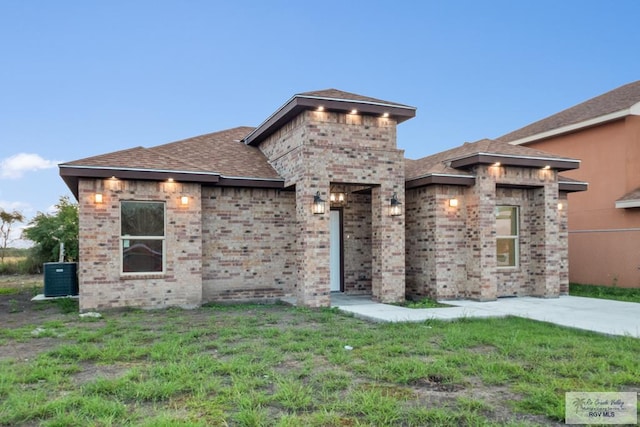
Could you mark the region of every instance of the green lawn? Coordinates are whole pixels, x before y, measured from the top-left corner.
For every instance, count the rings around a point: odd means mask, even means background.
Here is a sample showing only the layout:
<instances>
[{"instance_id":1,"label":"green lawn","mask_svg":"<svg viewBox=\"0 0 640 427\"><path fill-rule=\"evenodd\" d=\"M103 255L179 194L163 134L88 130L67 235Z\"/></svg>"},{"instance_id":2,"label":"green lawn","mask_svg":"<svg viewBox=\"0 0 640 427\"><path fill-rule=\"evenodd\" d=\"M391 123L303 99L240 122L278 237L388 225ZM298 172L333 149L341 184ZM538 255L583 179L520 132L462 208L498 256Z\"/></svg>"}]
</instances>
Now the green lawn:
<instances>
[{"instance_id":1,"label":"green lawn","mask_svg":"<svg viewBox=\"0 0 640 427\"><path fill-rule=\"evenodd\" d=\"M640 288L625 288L601 286L590 285L586 285L571 283L570 286L570 295L574 296L578 296L616 300L640 303Z\"/></svg>"},{"instance_id":2,"label":"green lawn","mask_svg":"<svg viewBox=\"0 0 640 427\"><path fill-rule=\"evenodd\" d=\"M372 324L329 310L309 310L276 305L208 306L190 311L181 310L108 312L103 319L82 319L60 306L49 307L50 317L0 329L0 425L89 426L129 425L156 426L380 426L391 425L424 426L545 425L563 422L565 391L640 391L640 340L627 337L610 337L518 318L424 322L419 324ZM3 314L5 323L15 314Z\"/></svg>"}]
</instances>

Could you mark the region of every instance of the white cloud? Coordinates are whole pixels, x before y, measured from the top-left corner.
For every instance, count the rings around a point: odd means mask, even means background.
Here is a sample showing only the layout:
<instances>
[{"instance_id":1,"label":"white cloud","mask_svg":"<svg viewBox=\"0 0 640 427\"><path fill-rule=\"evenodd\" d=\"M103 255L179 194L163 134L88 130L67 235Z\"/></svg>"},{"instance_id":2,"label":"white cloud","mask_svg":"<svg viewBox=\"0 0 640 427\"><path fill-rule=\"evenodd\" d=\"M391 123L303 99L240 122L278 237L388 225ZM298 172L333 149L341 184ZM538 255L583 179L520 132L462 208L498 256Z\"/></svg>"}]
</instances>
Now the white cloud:
<instances>
[{"instance_id":1,"label":"white cloud","mask_svg":"<svg viewBox=\"0 0 640 427\"><path fill-rule=\"evenodd\" d=\"M0 178L7 179L17 179L22 177L25 172L35 171L43 169L47 169L56 167L59 161L47 160L36 154L26 153L20 153L4 159L0 162Z\"/></svg>"},{"instance_id":2,"label":"white cloud","mask_svg":"<svg viewBox=\"0 0 640 427\"><path fill-rule=\"evenodd\" d=\"M9 201L0 199L0 206L3 210L11 212L14 211L18 211L24 214L25 211L32 211L33 209L29 203L21 201Z\"/></svg>"}]
</instances>

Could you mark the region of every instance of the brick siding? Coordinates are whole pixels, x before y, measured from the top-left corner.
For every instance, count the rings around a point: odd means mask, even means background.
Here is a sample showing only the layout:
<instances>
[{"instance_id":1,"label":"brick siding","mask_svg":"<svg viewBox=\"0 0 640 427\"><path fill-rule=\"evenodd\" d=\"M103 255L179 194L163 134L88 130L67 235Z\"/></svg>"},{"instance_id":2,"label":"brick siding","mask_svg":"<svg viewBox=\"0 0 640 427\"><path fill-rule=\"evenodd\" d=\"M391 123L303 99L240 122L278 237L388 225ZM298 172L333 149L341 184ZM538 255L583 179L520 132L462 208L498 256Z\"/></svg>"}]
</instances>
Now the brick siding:
<instances>
[{"instance_id":1,"label":"brick siding","mask_svg":"<svg viewBox=\"0 0 640 427\"><path fill-rule=\"evenodd\" d=\"M125 307L161 308L170 306L193 307L199 306L202 301L202 262L200 188L199 184L189 184L162 182L81 179L79 183L79 259L80 310ZM150 201L162 201L166 204L165 251L166 272L143 275L121 274L120 205L121 200ZM94 193L103 193L103 203L95 203ZM182 196L189 196L189 204L183 207L179 201Z\"/></svg>"}]
</instances>

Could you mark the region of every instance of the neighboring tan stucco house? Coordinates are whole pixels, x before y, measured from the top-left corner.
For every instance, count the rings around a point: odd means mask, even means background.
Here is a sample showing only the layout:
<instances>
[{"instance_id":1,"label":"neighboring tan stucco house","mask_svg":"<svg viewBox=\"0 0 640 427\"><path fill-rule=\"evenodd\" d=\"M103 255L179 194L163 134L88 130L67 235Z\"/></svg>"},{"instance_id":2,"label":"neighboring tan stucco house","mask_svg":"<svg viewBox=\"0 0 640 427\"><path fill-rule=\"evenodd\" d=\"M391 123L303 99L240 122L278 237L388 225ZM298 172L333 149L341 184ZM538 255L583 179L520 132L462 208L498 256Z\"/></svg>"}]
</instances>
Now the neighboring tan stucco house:
<instances>
[{"instance_id":1,"label":"neighboring tan stucco house","mask_svg":"<svg viewBox=\"0 0 640 427\"><path fill-rule=\"evenodd\" d=\"M499 140L515 145L524 146L581 159L580 169L568 172L567 176L577 180L589 183L589 190L571 196L571 209L569 215L569 234L570 280L577 283L627 287L640 287L640 80L618 88L503 136Z\"/></svg>"},{"instance_id":2,"label":"neighboring tan stucco house","mask_svg":"<svg viewBox=\"0 0 640 427\"><path fill-rule=\"evenodd\" d=\"M78 200L80 225L80 310L129 306L146 307L197 306L210 301L295 299L297 304L310 307L329 306L332 292L369 295L382 303L422 297L491 300L501 296L526 295L553 297L567 293L568 277L566 220L567 192L585 190L585 185L557 174L578 168L579 160L485 139L418 160L406 159L396 143L396 125L415 116L414 107L331 89L295 95L256 128L240 127L150 148L139 147L61 164L59 172Z\"/></svg>"}]
</instances>

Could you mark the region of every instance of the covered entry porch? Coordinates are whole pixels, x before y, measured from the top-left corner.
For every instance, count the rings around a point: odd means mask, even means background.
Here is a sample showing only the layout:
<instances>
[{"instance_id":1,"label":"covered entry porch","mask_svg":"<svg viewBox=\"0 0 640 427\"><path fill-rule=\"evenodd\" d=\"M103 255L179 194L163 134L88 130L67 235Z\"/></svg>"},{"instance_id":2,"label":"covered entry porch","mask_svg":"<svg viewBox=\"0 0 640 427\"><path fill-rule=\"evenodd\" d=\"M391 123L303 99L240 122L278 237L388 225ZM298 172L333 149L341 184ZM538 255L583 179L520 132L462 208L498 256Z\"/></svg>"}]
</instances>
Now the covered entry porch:
<instances>
[{"instance_id":1,"label":"covered entry porch","mask_svg":"<svg viewBox=\"0 0 640 427\"><path fill-rule=\"evenodd\" d=\"M309 227L300 236L299 278L313 277L316 293L311 296L323 302L314 306L329 306L331 302L330 295L342 294L349 295L367 295L372 301L393 302L404 300L404 217L397 194L384 190L378 185L331 183L327 192L317 191L313 201L312 215L304 214L304 221ZM309 290L301 279L294 294L297 305L311 305L305 302ZM313 255L308 254L313 248Z\"/></svg>"}]
</instances>

